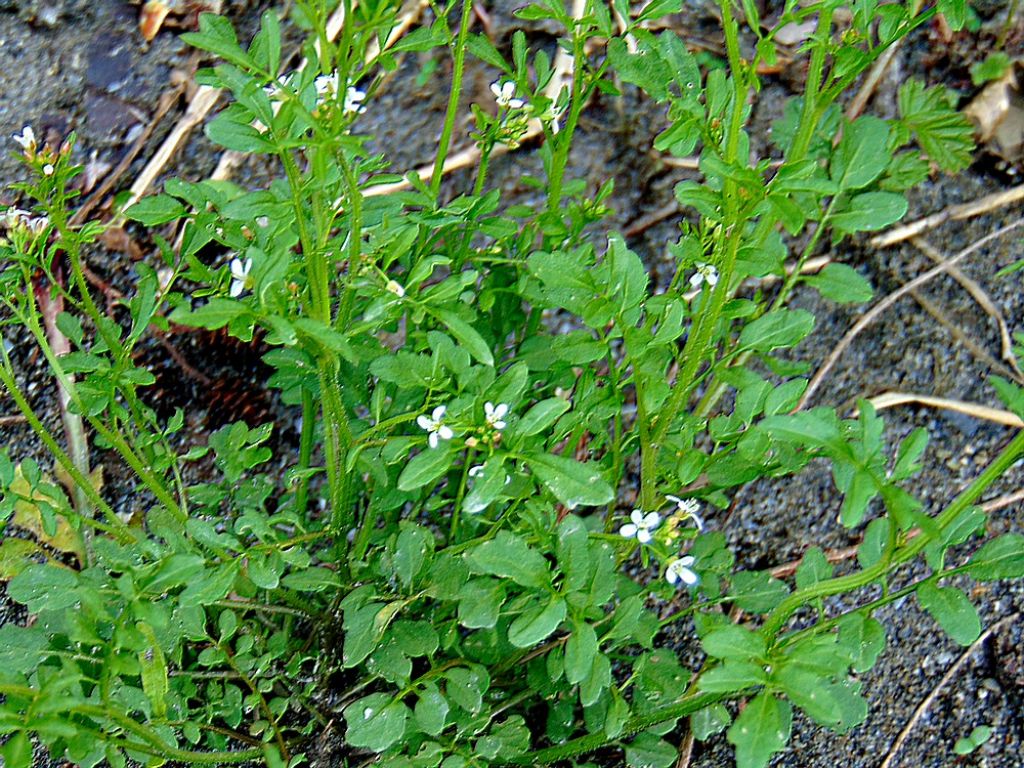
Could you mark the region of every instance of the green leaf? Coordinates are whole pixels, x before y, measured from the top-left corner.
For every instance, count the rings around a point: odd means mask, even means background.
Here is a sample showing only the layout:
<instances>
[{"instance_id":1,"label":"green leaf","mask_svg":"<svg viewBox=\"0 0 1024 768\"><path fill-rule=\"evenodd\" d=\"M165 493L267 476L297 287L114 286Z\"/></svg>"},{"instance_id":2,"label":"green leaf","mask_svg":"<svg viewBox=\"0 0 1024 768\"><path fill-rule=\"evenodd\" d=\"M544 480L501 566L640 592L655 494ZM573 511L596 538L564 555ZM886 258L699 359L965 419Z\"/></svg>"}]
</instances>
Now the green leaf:
<instances>
[{"instance_id":1,"label":"green leaf","mask_svg":"<svg viewBox=\"0 0 1024 768\"><path fill-rule=\"evenodd\" d=\"M867 192L855 196L848 200L838 213L833 214L829 221L838 232L849 233L864 231L876 231L884 228L897 221L905 215L908 206L907 201L902 195L890 192Z\"/></svg>"},{"instance_id":2,"label":"green leaf","mask_svg":"<svg viewBox=\"0 0 1024 768\"><path fill-rule=\"evenodd\" d=\"M550 584L549 567L548 562L540 552L532 548L520 537L506 530L502 530L491 540L481 544L467 554L466 558L472 568L479 572L511 579L521 586L542 589Z\"/></svg>"},{"instance_id":3,"label":"green leaf","mask_svg":"<svg viewBox=\"0 0 1024 768\"><path fill-rule=\"evenodd\" d=\"M410 588L414 580L432 554L435 546L435 542L433 534L425 528L408 521L402 521L401 529L396 542L393 562L396 575L401 583L406 589Z\"/></svg>"},{"instance_id":4,"label":"green leaf","mask_svg":"<svg viewBox=\"0 0 1024 768\"><path fill-rule=\"evenodd\" d=\"M570 508L578 506L596 506L610 503L614 498L614 491L601 476L599 468L593 463L584 464L568 458L544 453L529 453L525 458L530 468L544 484L548 487L558 500Z\"/></svg>"},{"instance_id":5,"label":"green leaf","mask_svg":"<svg viewBox=\"0 0 1024 768\"><path fill-rule=\"evenodd\" d=\"M343 709L343 714L347 724L346 735L346 742L349 746L381 752L402 739L406 728L406 722L410 713L408 707L403 703L393 701L392 694L382 693L375 693L357 700Z\"/></svg>"},{"instance_id":6,"label":"green leaf","mask_svg":"<svg viewBox=\"0 0 1024 768\"><path fill-rule=\"evenodd\" d=\"M1024 535L1010 533L1003 535L986 543L974 553L968 564L968 573L977 580L986 581L1024 577Z\"/></svg>"},{"instance_id":7,"label":"green leaf","mask_svg":"<svg viewBox=\"0 0 1024 768\"><path fill-rule=\"evenodd\" d=\"M189 45L212 53L247 70L255 64L252 60L242 49L239 44L232 24L226 17L213 13L201 13L199 19L199 32L182 34L181 39Z\"/></svg>"},{"instance_id":8,"label":"green leaf","mask_svg":"<svg viewBox=\"0 0 1024 768\"><path fill-rule=\"evenodd\" d=\"M145 197L124 211L124 215L133 220L138 221L147 227L159 226L168 222L177 220L186 214L186 209L179 201L165 194L159 194Z\"/></svg>"},{"instance_id":9,"label":"green leaf","mask_svg":"<svg viewBox=\"0 0 1024 768\"><path fill-rule=\"evenodd\" d=\"M764 656L766 649L766 641L762 635L735 625L730 625L712 631L701 639L701 644L708 655L715 658L743 660L756 659Z\"/></svg>"},{"instance_id":10,"label":"green leaf","mask_svg":"<svg viewBox=\"0 0 1024 768\"><path fill-rule=\"evenodd\" d=\"M981 633L980 619L974 606L962 591L953 587L940 587L928 582L919 587L916 594L920 604L942 627L953 640L966 647L975 641Z\"/></svg>"},{"instance_id":11,"label":"green leaf","mask_svg":"<svg viewBox=\"0 0 1024 768\"><path fill-rule=\"evenodd\" d=\"M66 610L79 602L77 574L69 569L50 565L33 564L24 569L9 582L6 593L12 600L25 605L30 613L34 614L44 610L53 611Z\"/></svg>"},{"instance_id":12,"label":"green leaf","mask_svg":"<svg viewBox=\"0 0 1024 768\"><path fill-rule=\"evenodd\" d=\"M545 430L555 423L560 416L570 409L571 405L569 401L558 397L553 397L538 402L527 411L519 421L515 428L515 435L522 437L532 436Z\"/></svg>"},{"instance_id":13,"label":"green leaf","mask_svg":"<svg viewBox=\"0 0 1024 768\"><path fill-rule=\"evenodd\" d=\"M441 693L438 687L432 683L428 682L418 691L418 699L414 709L414 717L421 730L431 736L437 736L442 732L447 721L447 716L450 708L447 700Z\"/></svg>"},{"instance_id":14,"label":"green leaf","mask_svg":"<svg viewBox=\"0 0 1024 768\"><path fill-rule=\"evenodd\" d=\"M831 178L837 183L840 190L855 190L865 187L878 178L888 165L890 158L886 150L889 134L889 126L885 121L873 116L865 115L846 126L838 147L833 156L831 163Z\"/></svg>"},{"instance_id":15,"label":"green leaf","mask_svg":"<svg viewBox=\"0 0 1024 768\"><path fill-rule=\"evenodd\" d=\"M952 173L964 169L971 163L974 146L972 125L966 117L956 109L943 85L927 88L921 80L912 79L900 86L898 97L898 105L902 121L913 133L924 152L945 171ZM963 9L964 0L947 0L946 4L956 3ZM940 1L940 10L944 4Z\"/></svg>"},{"instance_id":16,"label":"green leaf","mask_svg":"<svg viewBox=\"0 0 1024 768\"><path fill-rule=\"evenodd\" d=\"M211 141L227 149L249 154L272 153L276 146L252 125L252 115L238 105L233 105L224 110L205 126L204 133Z\"/></svg>"},{"instance_id":17,"label":"green leaf","mask_svg":"<svg viewBox=\"0 0 1024 768\"><path fill-rule=\"evenodd\" d=\"M974 85L981 86L988 82L1002 78L1009 70L1012 65L1012 60L1004 51L997 51L988 55L983 61L972 64L970 68L971 79Z\"/></svg>"},{"instance_id":18,"label":"green leaf","mask_svg":"<svg viewBox=\"0 0 1024 768\"><path fill-rule=\"evenodd\" d=\"M729 712L722 704L716 703L702 709L690 716L690 726L695 738L700 741L705 741L713 735L723 731L730 723L732 718Z\"/></svg>"},{"instance_id":19,"label":"green leaf","mask_svg":"<svg viewBox=\"0 0 1024 768\"><path fill-rule=\"evenodd\" d=\"M815 546L808 549L801 560L795 575L795 582L798 589L803 589L832 577L833 569L820 547Z\"/></svg>"},{"instance_id":20,"label":"green leaf","mask_svg":"<svg viewBox=\"0 0 1024 768\"><path fill-rule=\"evenodd\" d=\"M789 740L792 720L792 710L788 703L778 699L768 692L763 692L748 703L728 731L727 738L736 748L736 760L737 768L764 768L773 754L784 749Z\"/></svg>"},{"instance_id":21,"label":"green leaf","mask_svg":"<svg viewBox=\"0 0 1024 768\"><path fill-rule=\"evenodd\" d=\"M475 748L475 753L489 759L504 762L509 758L525 753L530 747L531 735L522 716L514 715L503 722L492 726L489 733L476 741Z\"/></svg>"},{"instance_id":22,"label":"green leaf","mask_svg":"<svg viewBox=\"0 0 1024 768\"><path fill-rule=\"evenodd\" d=\"M328 568L320 567L309 567L286 574L281 581L282 586L296 591L315 592L339 586L340 580L337 574Z\"/></svg>"},{"instance_id":23,"label":"green leaf","mask_svg":"<svg viewBox=\"0 0 1024 768\"><path fill-rule=\"evenodd\" d=\"M241 302L231 299L215 297L204 305L191 311L183 306L177 307L171 314L170 319L174 322L194 327L204 328L208 330L216 330L228 324L238 318L250 313L248 307Z\"/></svg>"},{"instance_id":24,"label":"green leaf","mask_svg":"<svg viewBox=\"0 0 1024 768\"><path fill-rule=\"evenodd\" d=\"M787 666L775 673L774 678L788 698L816 722L822 725L831 726L839 725L843 718L842 703L834 691L838 686L829 680L804 669L793 666Z\"/></svg>"},{"instance_id":25,"label":"green leaf","mask_svg":"<svg viewBox=\"0 0 1024 768\"><path fill-rule=\"evenodd\" d=\"M830 299L839 303L861 303L869 301L873 295L873 289L870 283L854 269L847 265L836 263L830 263L821 272L805 279L806 282L816 288L823 297Z\"/></svg>"},{"instance_id":26,"label":"green leaf","mask_svg":"<svg viewBox=\"0 0 1024 768\"><path fill-rule=\"evenodd\" d=\"M630 744L625 747L625 756L626 764L631 768L668 768L676 762L678 755L676 748L650 731L639 734Z\"/></svg>"},{"instance_id":27,"label":"green leaf","mask_svg":"<svg viewBox=\"0 0 1024 768\"><path fill-rule=\"evenodd\" d=\"M966 23L967 19L967 4L966 0L938 0L938 6L939 12L942 13L950 27L954 31L958 31L962 29Z\"/></svg>"},{"instance_id":28,"label":"green leaf","mask_svg":"<svg viewBox=\"0 0 1024 768\"><path fill-rule=\"evenodd\" d=\"M526 648L532 647L552 634L566 617L567 610L565 601L561 596L552 595L547 603L537 602L513 620L508 629L508 639L511 644L517 647Z\"/></svg>"},{"instance_id":29,"label":"green leaf","mask_svg":"<svg viewBox=\"0 0 1024 768\"><path fill-rule=\"evenodd\" d=\"M770 576L767 571L745 571L734 574L732 581L732 588L730 592L735 604L745 611L753 613L766 613L776 607L789 593L789 589L785 583Z\"/></svg>"},{"instance_id":30,"label":"green leaf","mask_svg":"<svg viewBox=\"0 0 1024 768\"><path fill-rule=\"evenodd\" d=\"M0 747L0 757L2 757L5 768L32 768L33 762L33 752L32 743L24 731L18 731Z\"/></svg>"},{"instance_id":31,"label":"green leaf","mask_svg":"<svg viewBox=\"0 0 1024 768\"><path fill-rule=\"evenodd\" d=\"M698 687L703 691L713 693L729 693L738 692L765 683L768 676L760 665L745 661L727 660L720 665L709 669L702 674L698 681Z\"/></svg>"},{"instance_id":32,"label":"green leaf","mask_svg":"<svg viewBox=\"0 0 1024 768\"><path fill-rule=\"evenodd\" d=\"M488 629L494 627L498 620L501 608L506 596L505 588L500 580L484 577L470 580L460 590L458 596L459 603L458 612L459 622L464 626L471 629Z\"/></svg>"},{"instance_id":33,"label":"green leaf","mask_svg":"<svg viewBox=\"0 0 1024 768\"><path fill-rule=\"evenodd\" d=\"M455 338L464 346L471 356L483 365L494 366L493 354L486 342L477 330L452 311L441 309L432 309L431 311L441 322L445 324Z\"/></svg>"},{"instance_id":34,"label":"green leaf","mask_svg":"<svg viewBox=\"0 0 1024 768\"><path fill-rule=\"evenodd\" d=\"M769 352L775 349L793 347L809 334L814 329L815 319L811 313L804 310L787 310L783 309L769 312L745 326L742 331L739 340L741 348L748 349L759 352Z\"/></svg>"},{"instance_id":35,"label":"green leaf","mask_svg":"<svg viewBox=\"0 0 1024 768\"><path fill-rule=\"evenodd\" d=\"M463 501L463 510L470 514L481 512L497 499L505 487L509 478L504 467L505 456L497 455L487 460L483 465L482 470L471 481L471 488Z\"/></svg>"},{"instance_id":36,"label":"green leaf","mask_svg":"<svg viewBox=\"0 0 1024 768\"><path fill-rule=\"evenodd\" d=\"M435 448L427 448L423 450L409 461L399 476L397 485L399 490L407 492L421 488L436 481L449 470L455 459L456 455L447 441L443 441Z\"/></svg>"},{"instance_id":37,"label":"green leaf","mask_svg":"<svg viewBox=\"0 0 1024 768\"><path fill-rule=\"evenodd\" d=\"M456 667L445 671L446 689L449 698L465 710L471 713L479 712L483 703L483 696L490 686L490 678L484 666L474 664L466 667Z\"/></svg>"},{"instance_id":38,"label":"green leaf","mask_svg":"<svg viewBox=\"0 0 1024 768\"><path fill-rule=\"evenodd\" d=\"M884 626L874 618L866 617L859 613L854 613L841 618L838 623L838 642L849 658L853 671L859 674L870 670L885 647L886 637Z\"/></svg>"},{"instance_id":39,"label":"green leaf","mask_svg":"<svg viewBox=\"0 0 1024 768\"><path fill-rule=\"evenodd\" d=\"M584 680L592 668L594 659L599 651L597 634L591 625L586 623L576 623L572 633L567 641L565 646L564 667L567 683L576 684Z\"/></svg>"}]
</instances>

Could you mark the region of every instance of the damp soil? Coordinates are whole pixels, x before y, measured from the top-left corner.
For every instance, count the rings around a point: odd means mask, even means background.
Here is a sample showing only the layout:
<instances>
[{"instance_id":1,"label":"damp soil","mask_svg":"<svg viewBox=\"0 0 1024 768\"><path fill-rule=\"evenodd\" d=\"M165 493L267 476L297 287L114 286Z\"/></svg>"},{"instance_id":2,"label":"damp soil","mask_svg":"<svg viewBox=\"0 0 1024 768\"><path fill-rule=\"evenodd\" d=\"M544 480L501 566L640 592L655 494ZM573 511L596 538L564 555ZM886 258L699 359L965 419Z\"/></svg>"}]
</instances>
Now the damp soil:
<instances>
[{"instance_id":1,"label":"damp soil","mask_svg":"<svg viewBox=\"0 0 1024 768\"><path fill-rule=\"evenodd\" d=\"M771 765L790 768L839 765L860 768L961 765L1016 768L1024 765L1024 583L975 586L972 595L986 626L999 626L966 656L911 600L881 610L890 645L875 668L862 679L871 710L866 722L847 734L836 735L795 716L791 745ZM202 61L167 28L147 46L137 31L138 6L121 0L0 0L0 136L30 125L54 144L74 130L87 186L101 182L151 121L157 102L178 78L190 76ZM907 296L863 332L840 360L813 401L850 410L858 399L893 390L999 405L986 379L994 370L978 349L1000 360L998 327L953 279L941 276L922 288L920 300ZM664 124L664 110L625 87L619 97L599 96L586 111L568 172L594 189L608 177L616 180L607 229L620 231L649 265L653 284L664 287L672 275L666 246L677 237L681 213L672 209L672 188L693 173L667 164L652 150L652 139ZM208 432L234 419L276 420L279 450L294 448L296 414L262 392L266 375L257 350L217 337L181 331L147 348L145 362L159 378L152 401L162 409L187 408L188 439L204 443ZM708 525L725 533L744 568L766 568L798 558L809 546L846 547L857 543L859 531L846 531L835 521L841 501L825 466L812 465L795 480L758 482L740 492L729 510L710 514ZM450 80L450 62L436 52L404 57L365 116L365 130L401 171L431 160ZM905 406L884 412L891 446L917 426L932 434L924 470L914 481L914 491L933 513L975 477L1009 439L1008 429L952 413ZM949 37L937 23L925 26L901 49L869 108L884 118L894 113L896 87L911 76L944 83L968 99L972 89L967 68L993 46L1001 4L974 2L984 26L978 31ZM1018 183L1014 167L979 153L973 167L956 177L938 176L910 192L910 220ZM996 278L996 270L1023 257L1020 234L993 242L962 263L962 270L983 286L1014 332L1024 331L1024 298L1019 277ZM933 265L915 248L907 245L879 250L855 240L821 252L856 268L884 295ZM840 307L798 289L792 303L816 314L817 330L794 354L815 369L867 307ZM6 333L25 390L54 433L61 433L54 387L25 338ZM488 177L514 201L529 203L535 193L524 178L543 175L535 145L493 160ZM1019 207L945 225L926 237L949 256L1020 215ZM770 76L754 112L753 144L763 148L771 121L805 74L796 64ZM688 0L670 24L711 62L722 45L711 8ZM96 250L89 267L111 287L131 285L138 259L153 260L152 246L137 232L134 250ZM197 181L212 172L220 153L197 131L165 172ZM502 49L509 47L517 1L491 1L475 21ZM0 421L0 441L18 459L33 457L48 467L49 460L24 426ZM103 491L117 509L126 513L146 501L110 461ZM180 103L162 119L116 189L127 188L185 108ZM704 768L732 765L731 748L721 734L693 747L691 765ZM317 737L309 752L317 766L343 766L346 754L337 728ZM1019 502L993 512L988 527L991 535L1024 529L1024 508ZM467 73L466 102L488 103L492 72L471 63ZM968 758L955 758L951 745L980 724L993 728L991 740ZM246 36L267 4L236 0L222 5ZM696 654L691 627L679 624L661 639L688 658ZM259 161L249 161L234 179L244 185L264 184L272 170ZM1024 467L1018 465L988 492L991 499L1018 489L1024 484ZM0 180L5 188L24 174L15 156L0 156ZM531 45L552 47L556 30L535 24L525 27ZM468 173L455 173L446 181L446 194L454 195L472 184ZM25 620L7 601L0 583L0 622ZM180 4L187 13L170 20L188 27L199 4ZM1020 55L1024 29L1009 34L1008 52ZM911 719L915 724L889 759L896 738ZM12 402L0 395L0 417L15 413ZM468 144L469 125L461 124L461 141ZM923 713L917 709L935 692Z\"/></svg>"}]
</instances>

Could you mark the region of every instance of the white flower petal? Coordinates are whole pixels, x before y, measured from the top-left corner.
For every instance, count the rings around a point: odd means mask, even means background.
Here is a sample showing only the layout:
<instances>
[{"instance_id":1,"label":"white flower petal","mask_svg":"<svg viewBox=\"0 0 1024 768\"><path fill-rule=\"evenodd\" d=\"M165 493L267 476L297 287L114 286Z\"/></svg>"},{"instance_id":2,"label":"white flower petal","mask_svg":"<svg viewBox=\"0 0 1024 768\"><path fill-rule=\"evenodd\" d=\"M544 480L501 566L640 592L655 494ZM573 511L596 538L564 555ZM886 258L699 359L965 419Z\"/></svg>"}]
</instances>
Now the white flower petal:
<instances>
[{"instance_id":1,"label":"white flower petal","mask_svg":"<svg viewBox=\"0 0 1024 768\"><path fill-rule=\"evenodd\" d=\"M438 428L436 433L444 440L450 440L454 435L452 429L445 425L441 424Z\"/></svg>"},{"instance_id":2,"label":"white flower petal","mask_svg":"<svg viewBox=\"0 0 1024 768\"><path fill-rule=\"evenodd\" d=\"M432 411L431 418L436 422L440 422L446 414L446 405L439 405Z\"/></svg>"},{"instance_id":3,"label":"white flower petal","mask_svg":"<svg viewBox=\"0 0 1024 768\"><path fill-rule=\"evenodd\" d=\"M435 429L435 424L428 416L424 415L417 416L416 422L421 428L427 431L431 431Z\"/></svg>"},{"instance_id":4,"label":"white flower petal","mask_svg":"<svg viewBox=\"0 0 1024 768\"><path fill-rule=\"evenodd\" d=\"M690 277L689 282L692 287L697 288L702 284L704 280L703 276L699 271Z\"/></svg>"},{"instance_id":5,"label":"white flower petal","mask_svg":"<svg viewBox=\"0 0 1024 768\"><path fill-rule=\"evenodd\" d=\"M493 414L496 418L501 419L508 413L509 409L509 405L505 403L500 403L494 408L494 412Z\"/></svg>"},{"instance_id":6,"label":"white flower petal","mask_svg":"<svg viewBox=\"0 0 1024 768\"><path fill-rule=\"evenodd\" d=\"M653 538L651 532L646 528L642 528L638 530L636 537L639 542L645 544L649 543Z\"/></svg>"},{"instance_id":7,"label":"white flower petal","mask_svg":"<svg viewBox=\"0 0 1024 768\"><path fill-rule=\"evenodd\" d=\"M438 447L438 432L431 432L428 436L428 444L431 449Z\"/></svg>"},{"instance_id":8,"label":"white flower petal","mask_svg":"<svg viewBox=\"0 0 1024 768\"><path fill-rule=\"evenodd\" d=\"M632 522L638 526L642 526L644 523L644 514L640 509L635 509L630 513L630 518Z\"/></svg>"},{"instance_id":9,"label":"white flower petal","mask_svg":"<svg viewBox=\"0 0 1024 768\"><path fill-rule=\"evenodd\" d=\"M637 526L631 523L629 523L620 527L619 532L621 536L628 538L632 538L636 536L639 530Z\"/></svg>"},{"instance_id":10,"label":"white flower petal","mask_svg":"<svg viewBox=\"0 0 1024 768\"><path fill-rule=\"evenodd\" d=\"M229 291L229 297L236 298L240 296L244 290L244 283L237 280L233 280L230 286Z\"/></svg>"},{"instance_id":11,"label":"white flower petal","mask_svg":"<svg viewBox=\"0 0 1024 768\"><path fill-rule=\"evenodd\" d=\"M502 420L498 420L491 423L491 426L495 429L499 430L503 430L508 424Z\"/></svg>"},{"instance_id":12,"label":"white flower petal","mask_svg":"<svg viewBox=\"0 0 1024 768\"><path fill-rule=\"evenodd\" d=\"M661 516L656 512L651 512L644 517L643 523L644 527L651 529L655 528L661 523Z\"/></svg>"}]
</instances>

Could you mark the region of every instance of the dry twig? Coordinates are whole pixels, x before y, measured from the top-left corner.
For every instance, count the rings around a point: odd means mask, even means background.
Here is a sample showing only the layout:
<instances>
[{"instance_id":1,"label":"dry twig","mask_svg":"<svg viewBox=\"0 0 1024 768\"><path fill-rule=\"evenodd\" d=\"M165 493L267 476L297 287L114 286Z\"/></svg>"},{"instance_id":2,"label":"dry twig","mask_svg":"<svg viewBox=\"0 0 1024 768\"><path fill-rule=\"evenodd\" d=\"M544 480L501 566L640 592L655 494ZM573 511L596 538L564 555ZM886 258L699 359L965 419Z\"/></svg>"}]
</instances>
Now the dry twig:
<instances>
[{"instance_id":1,"label":"dry twig","mask_svg":"<svg viewBox=\"0 0 1024 768\"><path fill-rule=\"evenodd\" d=\"M954 664L950 667L937 684L921 702L897 737L879 768L891 768L893 761L914 727L920 720L929 707L976 651L995 633L1020 617L1022 613L1018 612L1003 618L984 631L971 645L966 648Z\"/></svg>"},{"instance_id":2,"label":"dry twig","mask_svg":"<svg viewBox=\"0 0 1024 768\"><path fill-rule=\"evenodd\" d=\"M878 410L909 404L923 405L927 407L957 412L983 420L1009 427L1024 428L1024 422L1015 413L974 403L940 397L921 394L897 392L886 392L868 399L868 401Z\"/></svg>"},{"instance_id":3,"label":"dry twig","mask_svg":"<svg viewBox=\"0 0 1024 768\"><path fill-rule=\"evenodd\" d=\"M960 270L958 266L952 265L947 268L947 272L967 291L984 312L994 319L998 327L1001 341L1001 356L1013 372L1013 377L1020 383L1024 382L1024 373L1019 368L1013 349L1013 342L1006 322L1002 314L989 296L979 284ZM945 264L945 256L929 242L922 237L913 237L910 241L928 257L938 264Z\"/></svg>"},{"instance_id":4,"label":"dry twig","mask_svg":"<svg viewBox=\"0 0 1024 768\"><path fill-rule=\"evenodd\" d=\"M1024 218L1020 218L986 235L951 258L915 278L887 296L864 314L836 346L811 380L805 392L794 410L802 410L857 335L902 297L935 277L948 271L949 268L976 252L991 242L1024 225Z\"/></svg>"},{"instance_id":5,"label":"dry twig","mask_svg":"<svg viewBox=\"0 0 1024 768\"><path fill-rule=\"evenodd\" d=\"M948 221L969 219L1012 204L1024 199L1024 184L1006 190L988 195L971 202L952 206L911 223L894 228L875 236L869 241L870 245L877 248L890 246L922 234Z\"/></svg>"}]
</instances>

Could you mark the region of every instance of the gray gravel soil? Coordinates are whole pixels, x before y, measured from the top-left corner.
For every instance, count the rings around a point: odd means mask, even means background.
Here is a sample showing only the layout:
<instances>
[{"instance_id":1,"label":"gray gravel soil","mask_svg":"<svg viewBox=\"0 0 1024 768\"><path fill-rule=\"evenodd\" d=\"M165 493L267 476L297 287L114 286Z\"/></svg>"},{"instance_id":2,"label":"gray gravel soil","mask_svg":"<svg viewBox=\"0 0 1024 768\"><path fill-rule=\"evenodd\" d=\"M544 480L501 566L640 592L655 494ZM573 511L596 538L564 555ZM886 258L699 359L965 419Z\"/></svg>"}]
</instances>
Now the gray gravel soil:
<instances>
[{"instance_id":1,"label":"gray gravel soil","mask_svg":"<svg viewBox=\"0 0 1024 768\"><path fill-rule=\"evenodd\" d=\"M971 593L986 625L1000 624L966 656L910 599L880 612L889 637L886 653L862 682L871 707L867 722L839 736L795 717L792 744L771 765L881 768L907 722L915 722L888 764L892 768L960 766L1024 767L1024 584L979 586ZM138 6L117 0L0 0L0 136L31 126L55 143L75 129L79 158L99 180L116 164L145 126L174 72L193 73L198 58L167 28L147 47L137 30ZM860 335L829 376L814 402L851 409L858 398L892 390L927 394L999 406L986 378L992 371L953 334L952 327L998 359L999 337L995 324L953 279L941 276L921 289L933 312L907 296ZM690 172L666 165L653 153L650 143L664 121L663 111L625 88L623 98L600 97L588 108L569 170L594 188L611 175L617 183L608 228L623 231L650 266L654 282L664 286L672 274L665 247L678 236L679 213L659 219L659 211L672 201L672 187ZM730 511L710 514L709 527L725 531L743 567L766 568L798 558L809 546L844 547L858 543L861 530L846 531L835 520L841 502L825 467L813 465L796 480L756 483L739 493ZM431 160L450 77L450 62L439 52L405 58L364 118L376 144L402 170ZM238 399L250 400L263 375L256 351L196 337L173 340L182 356L212 380L228 382L211 393L155 346L149 354L166 407L188 404L191 436L200 441L209 429L238 417ZM920 425L932 434L925 467L912 489L934 513L979 473L1010 437L1008 429L947 412L904 406L883 412L891 445ZM932 24L922 28L895 58L891 76L882 83L872 108L883 117L893 114L895 87L912 75L972 93L967 68L991 46L991 32L967 33L946 41ZM962 264L963 270L982 285L1014 331L1024 331L1024 301L1019 276L995 278L996 270L1024 256L1019 233L986 246ZM981 152L973 168L955 178L939 176L911 192L910 220L1019 182ZM821 252L856 267L883 296L933 265L912 246L876 250L855 241ZM837 307L809 291L798 291L793 303L817 315L817 331L796 353L816 369L867 306ZM948 256L1021 215L1019 206L946 226L927 237ZM542 169L535 147L527 146L492 163L489 180L523 203L533 194L521 179ZM55 433L61 433L52 384L18 338L7 335L28 391ZM714 51L720 38L711 10L693 1L674 19L677 29L696 47ZM764 146L764 132L802 72L792 67L769 82L755 113L754 144ZM167 171L192 180L206 177L219 156L198 131ZM123 253L99 251L91 259L94 272L114 285L132 281L132 260ZM719 736L695 745L690 765L700 768L732 765L731 747ZM515 2L488 2L488 24L498 47L509 46ZM50 464L22 426L0 425L0 441L20 459L31 456ZM180 106L166 116L118 186L126 188L183 110ZM142 502L130 484L110 467L104 493L121 509ZM991 514L989 534L1024 530L1024 508L1019 502ZM995 731L989 742L968 758L956 758L951 745L980 724ZM317 766L342 765L343 753L337 729L311 748ZM492 73L472 63L467 74L467 101L488 102ZM237 0L224 9L244 30L251 29L265 5ZM688 658L695 652L692 628L681 624L663 638ZM268 399L246 415L290 424L295 416ZM15 155L0 152L0 177L6 186L24 175ZM990 499L1021 488L1024 471L1019 465L989 492ZM238 182L259 184L268 171L257 162L243 166ZM528 27L530 45L552 45L551 29ZM0 584L0 622L24 620L4 599ZM438 70L420 86L415 81L433 55ZM452 194L469 185L463 172L447 181ZM13 404L0 396L0 416L15 412ZM1024 32L1020 28L1010 38L1018 56ZM981 5L983 22L1001 8ZM470 141L464 124L459 147Z\"/></svg>"}]
</instances>

